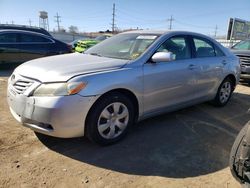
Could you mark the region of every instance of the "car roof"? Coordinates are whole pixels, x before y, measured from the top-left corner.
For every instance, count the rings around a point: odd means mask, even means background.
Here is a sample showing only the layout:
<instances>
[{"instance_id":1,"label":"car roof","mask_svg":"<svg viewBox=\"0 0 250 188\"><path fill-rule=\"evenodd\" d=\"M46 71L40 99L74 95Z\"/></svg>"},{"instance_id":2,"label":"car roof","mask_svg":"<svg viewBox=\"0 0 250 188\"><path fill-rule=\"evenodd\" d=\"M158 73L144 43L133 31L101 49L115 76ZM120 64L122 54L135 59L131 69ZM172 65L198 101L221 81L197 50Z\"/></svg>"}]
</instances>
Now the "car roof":
<instances>
[{"instance_id":1,"label":"car roof","mask_svg":"<svg viewBox=\"0 0 250 188\"><path fill-rule=\"evenodd\" d=\"M173 33L174 34L193 35L198 36L196 35L206 37L208 36L202 34L188 31L176 30L133 30L135 31L131 31L123 32L124 33L129 33L144 34L151 34L160 35Z\"/></svg>"},{"instance_id":2,"label":"car roof","mask_svg":"<svg viewBox=\"0 0 250 188\"><path fill-rule=\"evenodd\" d=\"M144 34L154 34L161 35L165 33L169 32L171 31L167 31L153 30L135 30L131 31L127 31L122 33L129 33Z\"/></svg>"},{"instance_id":3,"label":"car roof","mask_svg":"<svg viewBox=\"0 0 250 188\"><path fill-rule=\"evenodd\" d=\"M38 35L49 38L53 38L54 37L50 36L40 33L31 31L22 30L10 29L0 29L0 33L20 33L31 34Z\"/></svg>"},{"instance_id":4,"label":"car roof","mask_svg":"<svg viewBox=\"0 0 250 188\"><path fill-rule=\"evenodd\" d=\"M0 29L11 29L20 30L27 31L31 31L43 34L49 36L51 36L51 34L46 30L42 28L38 27L31 27L23 25L10 25L0 24Z\"/></svg>"},{"instance_id":5,"label":"car roof","mask_svg":"<svg viewBox=\"0 0 250 188\"><path fill-rule=\"evenodd\" d=\"M207 39L214 42L218 44L218 42L214 39L206 35L199 33L187 31L175 30L135 30L133 31L129 31L121 33L122 34L126 34L130 33L150 35L158 35L158 36L170 34L179 35L189 35L193 36L200 37Z\"/></svg>"}]
</instances>

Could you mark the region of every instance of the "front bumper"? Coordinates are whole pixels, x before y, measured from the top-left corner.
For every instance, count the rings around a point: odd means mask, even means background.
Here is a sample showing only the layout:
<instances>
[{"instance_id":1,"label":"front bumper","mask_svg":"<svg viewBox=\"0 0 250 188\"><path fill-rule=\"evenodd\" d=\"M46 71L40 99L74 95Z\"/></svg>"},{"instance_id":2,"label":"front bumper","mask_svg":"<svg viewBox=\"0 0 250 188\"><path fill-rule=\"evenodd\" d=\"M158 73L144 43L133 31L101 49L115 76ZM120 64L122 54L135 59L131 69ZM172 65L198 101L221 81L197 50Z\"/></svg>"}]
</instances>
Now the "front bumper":
<instances>
[{"instance_id":1,"label":"front bumper","mask_svg":"<svg viewBox=\"0 0 250 188\"><path fill-rule=\"evenodd\" d=\"M58 137L67 138L83 136L84 134L85 120L88 112L91 107L96 100L96 96L87 97L83 97L79 95L64 96L48 97L30 97L23 95L16 94L11 90L11 86L8 86L7 97L8 103L12 114L15 118L19 122L37 132L48 135Z\"/></svg>"}]
</instances>

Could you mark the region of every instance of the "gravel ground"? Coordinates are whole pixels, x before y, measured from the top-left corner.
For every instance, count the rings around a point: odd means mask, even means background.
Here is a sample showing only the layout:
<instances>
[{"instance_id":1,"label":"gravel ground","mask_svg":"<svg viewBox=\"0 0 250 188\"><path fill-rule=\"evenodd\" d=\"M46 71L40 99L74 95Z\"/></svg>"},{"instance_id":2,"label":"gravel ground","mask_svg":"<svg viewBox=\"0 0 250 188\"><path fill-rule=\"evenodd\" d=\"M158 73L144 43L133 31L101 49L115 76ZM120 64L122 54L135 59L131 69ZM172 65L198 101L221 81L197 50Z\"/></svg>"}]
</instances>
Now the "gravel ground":
<instances>
[{"instance_id":1,"label":"gravel ground","mask_svg":"<svg viewBox=\"0 0 250 188\"><path fill-rule=\"evenodd\" d=\"M0 71L0 183L0 187L118 187L168 187L172 188L187 187L207 188L205 187L236 188L241 186L231 176L228 166L229 153L234 140L241 127L250 119L250 115L246 113L250 105L250 87L242 85L238 86L229 104L222 108L216 108L206 103L163 115L143 121L134 126L126 138L117 144L106 147L97 146L84 138L62 139L36 134L29 129L22 126L14 120L9 111L6 100L6 80L12 71Z\"/></svg>"}]
</instances>

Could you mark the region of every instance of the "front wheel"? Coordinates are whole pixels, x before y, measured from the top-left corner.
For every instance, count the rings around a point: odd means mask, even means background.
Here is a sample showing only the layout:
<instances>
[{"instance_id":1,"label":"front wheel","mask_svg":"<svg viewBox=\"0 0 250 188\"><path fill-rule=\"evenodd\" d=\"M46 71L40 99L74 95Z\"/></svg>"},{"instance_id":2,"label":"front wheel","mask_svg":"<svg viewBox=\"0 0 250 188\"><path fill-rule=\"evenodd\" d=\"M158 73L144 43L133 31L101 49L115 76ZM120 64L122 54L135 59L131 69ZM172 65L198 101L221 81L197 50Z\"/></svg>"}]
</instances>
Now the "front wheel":
<instances>
[{"instance_id":1,"label":"front wheel","mask_svg":"<svg viewBox=\"0 0 250 188\"><path fill-rule=\"evenodd\" d=\"M232 93L234 89L234 85L231 79L230 78L226 78L221 84L218 90L215 98L212 102L215 106L219 106L221 107L226 105L231 97Z\"/></svg>"},{"instance_id":2,"label":"front wheel","mask_svg":"<svg viewBox=\"0 0 250 188\"><path fill-rule=\"evenodd\" d=\"M90 111L86 123L86 132L88 138L93 141L101 145L106 145L114 143L118 141L123 138L126 134L129 128L134 121L134 110L133 105L129 98L122 94L117 92L114 92L104 96L96 102Z\"/></svg>"}]
</instances>

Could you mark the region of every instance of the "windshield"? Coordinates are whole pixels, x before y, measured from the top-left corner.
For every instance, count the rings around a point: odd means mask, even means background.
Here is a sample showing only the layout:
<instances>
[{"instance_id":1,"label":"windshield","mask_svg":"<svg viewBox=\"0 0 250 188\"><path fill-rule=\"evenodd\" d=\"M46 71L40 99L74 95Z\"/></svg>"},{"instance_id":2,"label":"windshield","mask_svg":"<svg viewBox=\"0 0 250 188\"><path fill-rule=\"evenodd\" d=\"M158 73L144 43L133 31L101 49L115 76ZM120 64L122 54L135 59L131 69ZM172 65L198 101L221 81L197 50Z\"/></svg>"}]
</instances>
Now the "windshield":
<instances>
[{"instance_id":1,"label":"windshield","mask_svg":"<svg viewBox=\"0 0 250 188\"><path fill-rule=\"evenodd\" d=\"M242 41L238 43L232 47L233 49L242 50L250 50L250 40L244 40L246 41Z\"/></svg>"},{"instance_id":2,"label":"windshield","mask_svg":"<svg viewBox=\"0 0 250 188\"><path fill-rule=\"evenodd\" d=\"M132 33L128 34L123 34L117 35L108 39L85 51L86 54L96 55L106 57L121 59L132 60L137 58L155 41L158 36L157 35L141 34L137 34Z\"/></svg>"}]
</instances>

